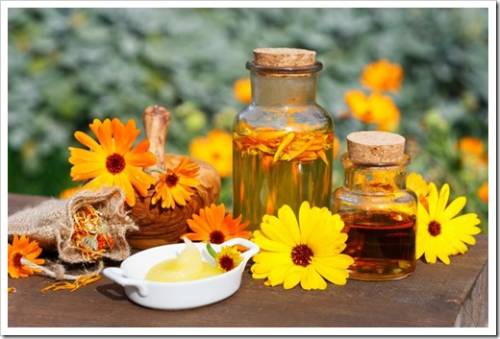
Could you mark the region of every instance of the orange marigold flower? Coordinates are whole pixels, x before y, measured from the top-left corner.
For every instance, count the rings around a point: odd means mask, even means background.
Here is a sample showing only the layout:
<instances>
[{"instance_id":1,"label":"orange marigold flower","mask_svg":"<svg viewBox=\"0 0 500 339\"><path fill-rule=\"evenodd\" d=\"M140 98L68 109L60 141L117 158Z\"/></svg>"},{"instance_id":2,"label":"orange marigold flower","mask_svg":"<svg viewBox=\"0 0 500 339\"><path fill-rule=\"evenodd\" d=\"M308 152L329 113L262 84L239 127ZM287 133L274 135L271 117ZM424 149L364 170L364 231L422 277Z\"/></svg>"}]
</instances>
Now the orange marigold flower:
<instances>
[{"instance_id":1,"label":"orange marigold flower","mask_svg":"<svg viewBox=\"0 0 500 339\"><path fill-rule=\"evenodd\" d=\"M345 93L344 99L352 115L357 119L363 122L368 123L373 123L374 121L370 110L368 97L363 91L359 90L350 90Z\"/></svg>"},{"instance_id":2,"label":"orange marigold flower","mask_svg":"<svg viewBox=\"0 0 500 339\"><path fill-rule=\"evenodd\" d=\"M480 187L477 192L477 194L480 199L481 200L486 203L488 203L488 183L486 180Z\"/></svg>"},{"instance_id":3,"label":"orange marigold flower","mask_svg":"<svg viewBox=\"0 0 500 339\"><path fill-rule=\"evenodd\" d=\"M374 121L377 126L377 129L384 131L392 131L396 130L399 125L400 119L400 112L398 108L390 96L382 95L378 93L373 93L370 97L370 107Z\"/></svg>"},{"instance_id":4,"label":"orange marigold flower","mask_svg":"<svg viewBox=\"0 0 500 339\"><path fill-rule=\"evenodd\" d=\"M333 155L334 159L336 158L340 150L341 145L339 139L335 136L333 140Z\"/></svg>"},{"instance_id":5,"label":"orange marigold flower","mask_svg":"<svg viewBox=\"0 0 500 339\"><path fill-rule=\"evenodd\" d=\"M200 168L198 164L186 157L182 157L179 162L175 167L168 167L167 159L165 162L166 170L160 177L155 186L155 192L152 198L152 205L156 204L161 198L161 208L175 208L176 204L181 206L185 206L189 202L190 198L194 191L193 189L197 187L200 183L198 177Z\"/></svg>"},{"instance_id":6,"label":"orange marigold flower","mask_svg":"<svg viewBox=\"0 0 500 339\"><path fill-rule=\"evenodd\" d=\"M361 76L361 84L374 91L391 91L395 92L399 91L403 77L403 68L398 64L392 63L384 58L373 63L368 64L364 69Z\"/></svg>"},{"instance_id":7,"label":"orange marigold flower","mask_svg":"<svg viewBox=\"0 0 500 339\"><path fill-rule=\"evenodd\" d=\"M213 204L208 207L200 209L199 214L193 214L192 218L187 221L189 227L193 232L184 234L190 239L194 241L207 241L214 244L220 244L230 239L239 237L248 239L251 235L251 232L245 230L249 222L241 223L241 216L234 218L230 214L226 214L225 207L223 204L217 205Z\"/></svg>"},{"instance_id":8,"label":"orange marigold flower","mask_svg":"<svg viewBox=\"0 0 500 339\"><path fill-rule=\"evenodd\" d=\"M244 104L248 104L250 103L252 99L251 88L251 82L249 78L241 78L234 82L233 89L235 99Z\"/></svg>"},{"instance_id":9,"label":"orange marigold flower","mask_svg":"<svg viewBox=\"0 0 500 339\"><path fill-rule=\"evenodd\" d=\"M481 139L469 136L461 138L458 142L458 148L462 156L462 160L467 164L473 167L479 168L486 165L488 161L487 156L484 145Z\"/></svg>"},{"instance_id":10,"label":"orange marigold flower","mask_svg":"<svg viewBox=\"0 0 500 339\"><path fill-rule=\"evenodd\" d=\"M25 235L18 236L14 234L12 244L8 244L8 272L11 278L23 278L31 275L38 271L33 265L43 265L45 261L42 259L38 258L42 251L37 241L32 241Z\"/></svg>"},{"instance_id":11,"label":"orange marigold flower","mask_svg":"<svg viewBox=\"0 0 500 339\"><path fill-rule=\"evenodd\" d=\"M470 155L478 157L482 157L484 150L484 145L481 139L473 137L464 137L459 140L458 145L460 151L466 155Z\"/></svg>"},{"instance_id":12,"label":"orange marigold flower","mask_svg":"<svg viewBox=\"0 0 500 339\"><path fill-rule=\"evenodd\" d=\"M353 117L365 123L371 124L375 124L379 130L390 131L397 129L400 121L400 111L390 96L383 95L379 93L373 93L368 97L363 91L357 90L350 90L345 95L345 101Z\"/></svg>"},{"instance_id":13,"label":"orange marigold flower","mask_svg":"<svg viewBox=\"0 0 500 339\"><path fill-rule=\"evenodd\" d=\"M204 161L213 166L222 177L230 176L232 172L232 135L222 130L211 130L206 137L197 137L192 140L190 146L190 153L193 157Z\"/></svg>"},{"instance_id":14,"label":"orange marigold flower","mask_svg":"<svg viewBox=\"0 0 500 339\"><path fill-rule=\"evenodd\" d=\"M80 131L75 132L74 136L81 143L89 148L89 150L71 147L69 162L74 165L71 169L71 176L74 181L92 179L83 186L83 188L97 188L105 186L118 186L123 190L126 196L126 201L129 206L134 206L136 201L134 187L141 196L146 196L149 187L154 183L154 179L142 170L157 163L155 156L149 150L149 140L143 140L133 148L131 147L141 131L136 128L135 120L129 120L125 126L119 119L106 119L102 122L96 119L89 125L92 132L97 137L98 142L88 135Z\"/></svg>"}]
</instances>

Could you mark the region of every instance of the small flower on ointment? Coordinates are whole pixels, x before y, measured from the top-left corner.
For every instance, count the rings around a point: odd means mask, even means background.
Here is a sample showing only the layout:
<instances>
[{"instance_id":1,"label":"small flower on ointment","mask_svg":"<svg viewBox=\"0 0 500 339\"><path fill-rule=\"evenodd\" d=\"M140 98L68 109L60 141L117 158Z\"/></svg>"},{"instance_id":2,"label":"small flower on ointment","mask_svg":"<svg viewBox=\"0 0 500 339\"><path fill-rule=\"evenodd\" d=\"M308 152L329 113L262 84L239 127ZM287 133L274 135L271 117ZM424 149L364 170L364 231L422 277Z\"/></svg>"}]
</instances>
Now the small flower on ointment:
<instances>
[{"instance_id":1,"label":"small flower on ointment","mask_svg":"<svg viewBox=\"0 0 500 339\"><path fill-rule=\"evenodd\" d=\"M236 247L226 246L222 248L220 252L216 252L208 242L207 244L207 250L212 257L213 257L216 262L218 269L223 272L227 272L238 266L242 262L242 258L240 253Z\"/></svg>"},{"instance_id":2,"label":"small flower on ointment","mask_svg":"<svg viewBox=\"0 0 500 339\"><path fill-rule=\"evenodd\" d=\"M38 258L42 252L42 250L37 241L32 241L25 235L20 236L14 234L12 244L8 244L8 273L11 278L22 278L27 277L39 271L37 268L38 265L43 265L45 261L42 259Z\"/></svg>"},{"instance_id":3,"label":"small flower on ointment","mask_svg":"<svg viewBox=\"0 0 500 339\"><path fill-rule=\"evenodd\" d=\"M327 286L325 279L335 284L344 285L349 275L348 268L355 261L349 256L341 253L346 247L347 234L342 232L344 224L338 214L333 214L326 208L310 207L309 202L303 202L300 208L298 219L291 208L287 205L283 205L278 211L278 216L268 215L264 216L259 230L254 232L253 241L260 246L261 250L254 258L255 263L251 269L254 279L267 279L266 284L272 286L283 284L285 289L290 289L300 283L301 287L307 290L316 289L324 290Z\"/></svg>"},{"instance_id":4,"label":"small flower on ointment","mask_svg":"<svg viewBox=\"0 0 500 339\"><path fill-rule=\"evenodd\" d=\"M194 241L207 241L214 244L220 244L230 239L239 237L247 239L251 236L250 232L246 230L249 222L241 222L242 217L234 218L230 213L226 213L224 204L216 205L211 203L211 205L201 209L197 214L193 214L191 218L187 220L188 226L192 232L186 233L184 236Z\"/></svg>"},{"instance_id":5,"label":"small flower on ointment","mask_svg":"<svg viewBox=\"0 0 500 339\"><path fill-rule=\"evenodd\" d=\"M464 253L468 250L467 245L474 245L476 241L473 235L480 233L480 228L476 226L481 222L476 213L469 213L457 216L465 206L466 202L466 198L462 196L457 198L448 204L450 189L448 184L444 184L438 193L435 183L428 184L428 194L425 193L425 186L422 182L423 178L415 174L412 180L407 179L407 186L419 196L416 243L416 255L417 259L424 256L427 263L436 263L438 257L444 264L450 264L449 256ZM423 202L427 202L427 207ZM418 180L419 184L415 185Z\"/></svg>"}]
</instances>

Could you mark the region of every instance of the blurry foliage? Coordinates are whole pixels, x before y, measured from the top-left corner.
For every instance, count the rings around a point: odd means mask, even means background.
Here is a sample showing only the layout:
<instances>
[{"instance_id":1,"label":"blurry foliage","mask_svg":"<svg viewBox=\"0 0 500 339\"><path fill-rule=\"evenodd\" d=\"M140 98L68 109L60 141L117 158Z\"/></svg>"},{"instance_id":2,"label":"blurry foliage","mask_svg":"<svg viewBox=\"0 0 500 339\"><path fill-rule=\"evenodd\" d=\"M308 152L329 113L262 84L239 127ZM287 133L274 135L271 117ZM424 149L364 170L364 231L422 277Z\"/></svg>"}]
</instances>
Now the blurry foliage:
<instances>
[{"instance_id":1,"label":"blurry foliage","mask_svg":"<svg viewBox=\"0 0 500 339\"><path fill-rule=\"evenodd\" d=\"M487 171L465 167L456 146L458 138L471 135L487 141L488 76L487 71L487 9L88 9L9 9L9 191L37 194L54 195L70 185L67 146L75 143L71 133L77 129L88 130L87 124L95 117L139 118L143 109L154 102L171 108L174 115L168 138L168 151L185 153L192 138L215 127L229 129L235 114L243 106L234 99L232 88L234 81L247 75L244 65L250 59L252 48L266 46L284 46L314 49L325 66L320 78L318 101L333 114L340 141L350 132L364 127L358 120L342 118L346 110L343 98L345 91L358 86L360 72L366 64L383 57L402 65L405 77L402 89L396 99L403 116L399 131L409 138L414 157L411 167L437 183L450 182L454 194L466 194L469 198L468 209L477 211L486 225L487 207L474 193L487 178ZM223 183L223 202L230 203L230 182ZM343 174L337 160L335 171L335 184L340 185Z\"/></svg>"}]
</instances>

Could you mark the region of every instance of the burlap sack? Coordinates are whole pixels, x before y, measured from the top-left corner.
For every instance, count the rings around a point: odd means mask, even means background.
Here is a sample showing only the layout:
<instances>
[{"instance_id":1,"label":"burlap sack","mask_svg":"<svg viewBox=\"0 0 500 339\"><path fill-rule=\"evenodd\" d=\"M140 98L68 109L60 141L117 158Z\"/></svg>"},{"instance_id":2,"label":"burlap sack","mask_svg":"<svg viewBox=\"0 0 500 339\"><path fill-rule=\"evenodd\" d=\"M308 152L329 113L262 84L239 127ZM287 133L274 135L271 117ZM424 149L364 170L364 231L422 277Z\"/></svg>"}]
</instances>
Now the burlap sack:
<instances>
[{"instance_id":1,"label":"burlap sack","mask_svg":"<svg viewBox=\"0 0 500 339\"><path fill-rule=\"evenodd\" d=\"M46 201L35 207L25 209L14 214L8 218L8 235L26 235L33 240L37 240L42 247L47 250L57 250L58 258L62 261L68 263L95 263L107 258L118 261L123 260L130 255L130 248L126 240L126 232L139 229L125 211L124 202L124 194L119 188L113 187L95 191L82 190L68 200L58 200L54 199ZM99 226L99 232L104 229L104 233L95 232L82 240L79 236L77 225L78 217L87 209L94 211L98 214ZM92 247L96 245L96 239L103 239L104 235L108 246L104 249L93 251ZM75 239L79 240L79 246ZM86 247L84 252L81 248Z\"/></svg>"}]
</instances>

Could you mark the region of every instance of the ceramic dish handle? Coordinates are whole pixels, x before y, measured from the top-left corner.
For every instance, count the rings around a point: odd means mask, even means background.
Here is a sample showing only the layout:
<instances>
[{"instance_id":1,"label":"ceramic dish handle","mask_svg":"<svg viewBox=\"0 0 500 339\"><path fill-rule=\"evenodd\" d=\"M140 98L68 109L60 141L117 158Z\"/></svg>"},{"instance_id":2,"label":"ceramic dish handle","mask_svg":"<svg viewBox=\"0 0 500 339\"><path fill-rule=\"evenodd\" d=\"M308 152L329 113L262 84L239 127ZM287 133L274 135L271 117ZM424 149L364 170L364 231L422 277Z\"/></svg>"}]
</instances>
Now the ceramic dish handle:
<instances>
[{"instance_id":1,"label":"ceramic dish handle","mask_svg":"<svg viewBox=\"0 0 500 339\"><path fill-rule=\"evenodd\" d=\"M220 245L223 246L230 246L239 245L243 246L247 248L247 250L241 254L245 261L246 262L252 257L259 252L260 249L259 246L252 242L246 239L242 238L233 238Z\"/></svg>"},{"instance_id":2,"label":"ceramic dish handle","mask_svg":"<svg viewBox=\"0 0 500 339\"><path fill-rule=\"evenodd\" d=\"M123 275L123 270L117 267L104 268L103 273L105 276L123 287L134 287L137 289L140 296L145 297L149 294L147 288L142 281L135 279L128 278Z\"/></svg>"}]
</instances>

